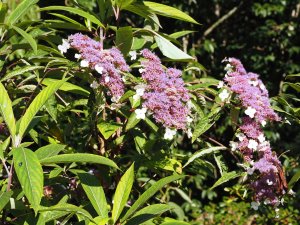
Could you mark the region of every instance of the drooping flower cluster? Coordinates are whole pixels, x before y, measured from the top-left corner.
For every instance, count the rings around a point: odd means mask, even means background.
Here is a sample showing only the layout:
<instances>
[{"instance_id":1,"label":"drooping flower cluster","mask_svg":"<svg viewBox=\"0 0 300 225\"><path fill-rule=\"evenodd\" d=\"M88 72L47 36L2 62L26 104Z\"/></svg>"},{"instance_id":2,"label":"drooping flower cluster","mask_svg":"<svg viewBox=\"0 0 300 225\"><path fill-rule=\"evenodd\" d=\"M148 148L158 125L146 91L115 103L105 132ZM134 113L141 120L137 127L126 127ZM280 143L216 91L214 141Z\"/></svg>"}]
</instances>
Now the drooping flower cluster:
<instances>
[{"instance_id":1,"label":"drooping flower cluster","mask_svg":"<svg viewBox=\"0 0 300 225\"><path fill-rule=\"evenodd\" d=\"M151 112L156 122L161 123L167 128L165 139L171 139L174 135L174 129L181 129L185 130L187 126L189 110L187 106L189 99L188 91L184 86L184 82L181 77L181 71L173 68L169 68L165 69L161 63L160 59L153 53L147 49L145 49L140 52L144 58L141 63L142 67L140 70L142 77L146 84L142 93L141 98L144 100L142 106Z\"/></svg>"},{"instance_id":2,"label":"drooping flower cluster","mask_svg":"<svg viewBox=\"0 0 300 225\"><path fill-rule=\"evenodd\" d=\"M278 121L281 119L278 116L273 110L270 105L269 99L268 92L263 82L259 79L257 74L253 73L247 73L240 61L234 58L228 58L229 65L228 63L226 67L227 72L226 76L224 80L229 87L232 92L236 93L241 102L242 106L246 108L245 112L249 117L254 118L263 125L264 125L267 120Z\"/></svg>"},{"instance_id":3,"label":"drooping flower cluster","mask_svg":"<svg viewBox=\"0 0 300 225\"><path fill-rule=\"evenodd\" d=\"M108 49L104 49L101 43L92 39L89 37L80 33L76 33L76 34L68 36L68 40L63 40L62 45L57 46L62 53L66 53L68 48L73 48L77 50L80 54L75 54L75 58L81 59L80 65L83 67L88 67L93 70L96 70L97 73L101 74L100 83L109 90L108 94L112 96L112 100L117 101L124 93L124 83L122 79L122 72L129 72L129 67L120 51L115 47ZM95 87L98 85L92 85Z\"/></svg>"},{"instance_id":4,"label":"drooping flower cluster","mask_svg":"<svg viewBox=\"0 0 300 225\"><path fill-rule=\"evenodd\" d=\"M250 185L254 192L254 202L251 203L252 208L257 210L259 205L262 203L272 205L276 207L282 202L282 195L285 194L286 184L284 175L281 164L276 155L276 153L271 151L270 143L266 140L261 127L265 125L267 121L279 121L280 119L270 106L268 93L264 85L260 79L258 79L258 75L253 73L247 73L240 61L233 58L229 58L228 63L225 69L227 73L224 79L225 83L232 92L235 93L245 111L244 110L246 116L242 118L242 123L239 127L239 131L236 135L239 141L229 143L234 151L238 149L242 154L245 160L250 167L248 167L247 171L249 175L252 175L253 180Z\"/></svg>"}]
</instances>

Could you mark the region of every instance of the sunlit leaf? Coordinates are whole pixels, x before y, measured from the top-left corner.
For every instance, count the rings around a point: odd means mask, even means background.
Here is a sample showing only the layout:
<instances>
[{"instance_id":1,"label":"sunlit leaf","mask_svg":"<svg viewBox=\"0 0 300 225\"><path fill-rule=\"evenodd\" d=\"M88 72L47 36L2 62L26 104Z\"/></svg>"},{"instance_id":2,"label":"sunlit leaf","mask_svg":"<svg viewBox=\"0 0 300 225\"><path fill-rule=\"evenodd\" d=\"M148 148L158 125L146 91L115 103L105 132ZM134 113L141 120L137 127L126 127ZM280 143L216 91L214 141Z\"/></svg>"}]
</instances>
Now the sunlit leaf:
<instances>
[{"instance_id":1,"label":"sunlit leaf","mask_svg":"<svg viewBox=\"0 0 300 225\"><path fill-rule=\"evenodd\" d=\"M37 213L43 193L43 188L44 180L43 171L39 161L36 155L31 150L20 147L13 150L13 154L14 166L18 179L25 194L29 202L35 211Z\"/></svg>"}]
</instances>

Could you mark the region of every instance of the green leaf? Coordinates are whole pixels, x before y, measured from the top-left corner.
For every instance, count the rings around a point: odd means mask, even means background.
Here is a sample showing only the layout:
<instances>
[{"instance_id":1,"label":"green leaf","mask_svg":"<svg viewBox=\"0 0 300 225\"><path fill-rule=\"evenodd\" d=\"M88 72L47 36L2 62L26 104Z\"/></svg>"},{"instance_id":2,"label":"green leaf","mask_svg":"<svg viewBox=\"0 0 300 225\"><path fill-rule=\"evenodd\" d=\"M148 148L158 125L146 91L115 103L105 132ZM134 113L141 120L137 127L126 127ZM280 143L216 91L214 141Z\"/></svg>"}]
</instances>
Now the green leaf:
<instances>
[{"instance_id":1,"label":"green leaf","mask_svg":"<svg viewBox=\"0 0 300 225\"><path fill-rule=\"evenodd\" d=\"M128 119L125 129L127 131L131 129L137 125L140 121L141 120L136 118L136 114L137 113L133 112Z\"/></svg>"},{"instance_id":2,"label":"green leaf","mask_svg":"<svg viewBox=\"0 0 300 225\"><path fill-rule=\"evenodd\" d=\"M66 82L58 89L60 90L73 93L78 94L89 97L90 92L85 89L81 87L68 82ZM45 78L42 83L43 84L47 86L52 85L55 83L60 81L60 80L49 78Z\"/></svg>"},{"instance_id":3,"label":"green leaf","mask_svg":"<svg viewBox=\"0 0 300 225\"><path fill-rule=\"evenodd\" d=\"M156 15L152 12L151 12L150 8L144 5L145 4L138 3L134 3L130 5L129 5L126 7L124 9L131 12L136 14L142 17L143 17L148 20L151 21L156 24L160 27L161 27L160 23Z\"/></svg>"},{"instance_id":4,"label":"green leaf","mask_svg":"<svg viewBox=\"0 0 300 225\"><path fill-rule=\"evenodd\" d=\"M170 206L165 204L154 204L149 206L148 206L140 210L132 216L132 218L124 225L134 225L141 224L161 214L172 209L173 207Z\"/></svg>"},{"instance_id":5,"label":"green leaf","mask_svg":"<svg viewBox=\"0 0 300 225\"><path fill-rule=\"evenodd\" d=\"M116 35L116 46L119 48L123 55L127 55L131 48L133 41L133 35L132 28L131 26L127 26L125 27L121 27L117 30Z\"/></svg>"},{"instance_id":6,"label":"green leaf","mask_svg":"<svg viewBox=\"0 0 300 225\"><path fill-rule=\"evenodd\" d=\"M192 136L192 142L193 142L201 135L209 129L213 124L208 117L204 117L203 119L202 117L195 127L195 129Z\"/></svg>"},{"instance_id":7,"label":"green leaf","mask_svg":"<svg viewBox=\"0 0 300 225\"><path fill-rule=\"evenodd\" d=\"M55 211L48 211L40 212L40 215L38 220L37 225L46 225L44 224L50 221L54 221L54 220L64 216L68 214L70 212L57 211L53 210ZM66 194L58 203L57 205L66 204L67 200L68 200L68 196Z\"/></svg>"},{"instance_id":8,"label":"green leaf","mask_svg":"<svg viewBox=\"0 0 300 225\"><path fill-rule=\"evenodd\" d=\"M134 179L134 162L131 166L125 173L120 180L116 189L114 197L114 202L112 212L112 218L114 222L115 223L116 223L123 209L127 202L128 198L130 194Z\"/></svg>"},{"instance_id":9,"label":"green leaf","mask_svg":"<svg viewBox=\"0 0 300 225\"><path fill-rule=\"evenodd\" d=\"M132 4L135 0L115 0L116 4L117 5L118 5L120 9L122 9Z\"/></svg>"},{"instance_id":10,"label":"green leaf","mask_svg":"<svg viewBox=\"0 0 300 225\"><path fill-rule=\"evenodd\" d=\"M30 45L34 51L35 54L37 54L37 44L33 37L28 33L18 27L12 25L12 28L20 34Z\"/></svg>"},{"instance_id":11,"label":"green leaf","mask_svg":"<svg viewBox=\"0 0 300 225\"><path fill-rule=\"evenodd\" d=\"M300 178L300 170L297 170L299 171L295 173L291 179L288 184L288 188L289 190L292 189L295 184Z\"/></svg>"},{"instance_id":12,"label":"green leaf","mask_svg":"<svg viewBox=\"0 0 300 225\"><path fill-rule=\"evenodd\" d=\"M111 160L102 156L97 155L93 154L83 153L76 153L72 154L63 154L50 157L40 160L40 163L43 164L62 163L74 163L72 162L81 163L92 163L106 165L114 168L118 168L118 166Z\"/></svg>"},{"instance_id":13,"label":"green leaf","mask_svg":"<svg viewBox=\"0 0 300 225\"><path fill-rule=\"evenodd\" d=\"M88 198L93 206L95 210L101 218L106 218L108 217L107 204L105 194L99 180L94 176L88 173L78 173L78 176L80 180L82 186Z\"/></svg>"},{"instance_id":14,"label":"green leaf","mask_svg":"<svg viewBox=\"0 0 300 225\"><path fill-rule=\"evenodd\" d=\"M4 159L4 153L5 151L8 147L10 143L10 139L11 140L9 136L4 142L0 144L0 158L1 160Z\"/></svg>"},{"instance_id":15,"label":"green leaf","mask_svg":"<svg viewBox=\"0 0 300 225\"><path fill-rule=\"evenodd\" d=\"M189 225L191 224L183 221L180 221L171 219L173 220L161 223L161 225Z\"/></svg>"},{"instance_id":16,"label":"green leaf","mask_svg":"<svg viewBox=\"0 0 300 225\"><path fill-rule=\"evenodd\" d=\"M138 198L137 200L130 208L126 213L124 217L121 219L121 223L122 222L126 220L139 208L144 204L157 192L167 184L176 180L183 178L185 176L175 174L175 175L170 176L163 178L155 183Z\"/></svg>"},{"instance_id":17,"label":"green leaf","mask_svg":"<svg viewBox=\"0 0 300 225\"><path fill-rule=\"evenodd\" d=\"M35 151L35 153L36 155L39 160L45 159L49 157L54 156L58 154L66 147L65 145L57 144L50 144L45 146L44 146Z\"/></svg>"},{"instance_id":18,"label":"green leaf","mask_svg":"<svg viewBox=\"0 0 300 225\"><path fill-rule=\"evenodd\" d=\"M34 99L26 111L24 115L21 119L21 121L19 127L18 134L20 137L21 140L27 128L31 122L34 117L40 109L53 94L63 85L66 80L61 80L59 81L51 84L40 92Z\"/></svg>"},{"instance_id":19,"label":"green leaf","mask_svg":"<svg viewBox=\"0 0 300 225\"><path fill-rule=\"evenodd\" d=\"M246 172L239 172L234 171L226 173L224 172L221 177L221 178L218 179L215 183L210 189L211 190L218 186L222 184L238 177L243 176L247 174Z\"/></svg>"},{"instance_id":20,"label":"green leaf","mask_svg":"<svg viewBox=\"0 0 300 225\"><path fill-rule=\"evenodd\" d=\"M13 195L13 191L3 192L0 191L0 213L2 210L6 205L9 201L12 195Z\"/></svg>"},{"instance_id":21,"label":"green leaf","mask_svg":"<svg viewBox=\"0 0 300 225\"><path fill-rule=\"evenodd\" d=\"M154 37L157 44L163 55L171 59L178 60L193 60L193 57L184 52L173 44L168 40L160 35L156 33L156 34Z\"/></svg>"},{"instance_id":22,"label":"green leaf","mask_svg":"<svg viewBox=\"0 0 300 225\"><path fill-rule=\"evenodd\" d=\"M38 0L23 0L22 2L18 4L16 8L12 11L8 17L6 22L10 25L14 24L24 15L29 12L29 8L38 2Z\"/></svg>"},{"instance_id":23,"label":"green leaf","mask_svg":"<svg viewBox=\"0 0 300 225\"><path fill-rule=\"evenodd\" d=\"M90 13L77 8L61 6L48 6L50 7L45 7L41 9L41 11L45 11L58 10L66 11L80 16L91 21L93 23L97 24L99 26L104 28L104 26L99 19L95 17L96 16L90 14Z\"/></svg>"},{"instance_id":24,"label":"green leaf","mask_svg":"<svg viewBox=\"0 0 300 225\"><path fill-rule=\"evenodd\" d=\"M203 156L204 155L213 153L220 150L224 150L227 148L225 147L209 147L211 148L202 149L194 153L188 160L183 167L183 168L190 164L192 162L196 159Z\"/></svg>"},{"instance_id":25,"label":"green leaf","mask_svg":"<svg viewBox=\"0 0 300 225\"><path fill-rule=\"evenodd\" d=\"M114 122L109 122L101 121L97 126L98 129L106 140L111 136L121 127L122 127L122 125Z\"/></svg>"},{"instance_id":26,"label":"green leaf","mask_svg":"<svg viewBox=\"0 0 300 225\"><path fill-rule=\"evenodd\" d=\"M0 112L7 126L11 136L12 137L14 138L16 131L16 123L12 107L12 103L5 88L1 82L0 84Z\"/></svg>"},{"instance_id":27,"label":"green leaf","mask_svg":"<svg viewBox=\"0 0 300 225\"><path fill-rule=\"evenodd\" d=\"M27 198L29 202L35 211L37 213L43 193L43 186L44 180L43 171L38 159L36 155L31 150L20 147L13 150L13 154L14 166L18 179Z\"/></svg>"},{"instance_id":28,"label":"green leaf","mask_svg":"<svg viewBox=\"0 0 300 225\"><path fill-rule=\"evenodd\" d=\"M0 23L4 23L4 19L5 20L8 9L7 3L4 3L0 2Z\"/></svg>"},{"instance_id":29,"label":"green leaf","mask_svg":"<svg viewBox=\"0 0 300 225\"><path fill-rule=\"evenodd\" d=\"M62 204L58 204L54 206L50 207L41 207L39 211L41 212L56 211L61 211L69 213L74 213L85 218L90 219L88 220L93 221L93 219L91 215L85 210L81 208L71 204L63 203Z\"/></svg>"},{"instance_id":30,"label":"green leaf","mask_svg":"<svg viewBox=\"0 0 300 225\"><path fill-rule=\"evenodd\" d=\"M27 72L42 69L45 67L41 66L33 66L29 65L31 66L25 66L12 71L6 74L1 80L2 81L4 81L12 78L18 75L22 75Z\"/></svg>"},{"instance_id":31,"label":"green leaf","mask_svg":"<svg viewBox=\"0 0 300 225\"><path fill-rule=\"evenodd\" d=\"M144 4L148 7L155 13L159 15L176 19L192 23L198 24L200 24L196 21L191 17L185 13L173 7L166 5L154 2L147 1L143 1Z\"/></svg>"}]
</instances>

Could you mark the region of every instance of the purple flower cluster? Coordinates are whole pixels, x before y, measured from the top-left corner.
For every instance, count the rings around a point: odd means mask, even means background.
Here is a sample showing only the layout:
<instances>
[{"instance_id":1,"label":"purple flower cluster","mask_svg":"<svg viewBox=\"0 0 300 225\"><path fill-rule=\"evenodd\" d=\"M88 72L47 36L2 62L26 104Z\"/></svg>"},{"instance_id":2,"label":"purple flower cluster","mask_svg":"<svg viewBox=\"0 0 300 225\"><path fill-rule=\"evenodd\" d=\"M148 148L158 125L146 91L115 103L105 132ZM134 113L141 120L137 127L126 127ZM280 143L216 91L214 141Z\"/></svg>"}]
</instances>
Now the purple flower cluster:
<instances>
[{"instance_id":1,"label":"purple flower cluster","mask_svg":"<svg viewBox=\"0 0 300 225\"><path fill-rule=\"evenodd\" d=\"M187 89L184 86L184 82L181 77L181 71L173 68L169 68L165 69L162 65L160 59L153 53L147 49L145 49L140 52L144 58L141 63L142 67L141 71L142 77L146 83L145 92L142 97L144 100L143 107L153 112L153 116L156 122L162 123L165 127L169 128L182 129L186 129L189 111L186 103L189 101L189 97Z\"/></svg>"},{"instance_id":2,"label":"purple flower cluster","mask_svg":"<svg viewBox=\"0 0 300 225\"><path fill-rule=\"evenodd\" d=\"M262 81L259 79L257 74L253 73L247 73L242 64L238 59L232 58L227 59L229 63L226 67L228 72L225 78L225 82L229 87L231 91L237 94L241 102L242 106L249 110L245 113L250 112L248 115L253 118L255 114L255 119L259 122L263 124L268 120L279 121L280 119L276 113L273 110L270 105L269 99L268 92Z\"/></svg>"},{"instance_id":3,"label":"purple flower cluster","mask_svg":"<svg viewBox=\"0 0 300 225\"><path fill-rule=\"evenodd\" d=\"M272 205L276 207L280 204L282 195L285 194L286 184L281 164L276 155L271 149L270 144L266 139L260 126L265 124L267 120L279 121L280 119L270 106L268 93L264 85L260 79L258 79L258 75L253 73L247 73L240 61L233 58L229 58L228 63L226 67L227 73L224 80L227 85L232 92L236 93L237 97L241 102L247 116L242 118L242 123L239 127L239 133L237 133L238 142L231 142L231 145L234 150L238 149L242 154L246 162L252 166L248 168L248 174L251 175L253 181L250 185L254 192L254 201L251 205L256 210L261 203Z\"/></svg>"},{"instance_id":4,"label":"purple flower cluster","mask_svg":"<svg viewBox=\"0 0 300 225\"><path fill-rule=\"evenodd\" d=\"M71 47L77 50L81 54L76 54L76 57L82 60L81 62L81 66L90 68L97 71L98 73L102 75L100 79L100 84L109 89L108 94L112 96L117 100L124 94L124 83L121 76L122 72L129 72L129 67L120 51L114 47L110 49L104 49L101 43L92 39L89 37L80 33L77 33L68 37L68 42Z\"/></svg>"}]
</instances>

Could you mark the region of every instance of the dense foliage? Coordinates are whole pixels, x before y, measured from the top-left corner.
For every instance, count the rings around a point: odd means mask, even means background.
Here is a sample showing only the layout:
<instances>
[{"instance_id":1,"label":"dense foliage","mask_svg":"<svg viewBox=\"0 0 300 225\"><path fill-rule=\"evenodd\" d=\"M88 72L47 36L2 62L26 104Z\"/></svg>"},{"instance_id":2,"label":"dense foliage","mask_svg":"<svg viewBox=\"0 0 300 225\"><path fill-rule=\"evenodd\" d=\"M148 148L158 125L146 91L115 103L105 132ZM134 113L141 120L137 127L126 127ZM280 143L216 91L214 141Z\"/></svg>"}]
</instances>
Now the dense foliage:
<instances>
[{"instance_id":1,"label":"dense foliage","mask_svg":"<svg viewBox=\"0 0 300 225\"><path fill-rule=\"evenodd\" d=\"M77 0L56 2L32 0L13 1L8 0L0 3L0 141L0 198L1 224L84 224L90 225L121 224L131 225L144 224L182 225L192 224L297 224L299 219L299 155L297 148L299 141L299 70L299 16L300 6L297 1L272 0L268 1L161 1L157 2L134 0Z\"/></svg>"}]
</instances>

